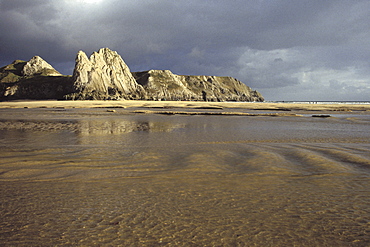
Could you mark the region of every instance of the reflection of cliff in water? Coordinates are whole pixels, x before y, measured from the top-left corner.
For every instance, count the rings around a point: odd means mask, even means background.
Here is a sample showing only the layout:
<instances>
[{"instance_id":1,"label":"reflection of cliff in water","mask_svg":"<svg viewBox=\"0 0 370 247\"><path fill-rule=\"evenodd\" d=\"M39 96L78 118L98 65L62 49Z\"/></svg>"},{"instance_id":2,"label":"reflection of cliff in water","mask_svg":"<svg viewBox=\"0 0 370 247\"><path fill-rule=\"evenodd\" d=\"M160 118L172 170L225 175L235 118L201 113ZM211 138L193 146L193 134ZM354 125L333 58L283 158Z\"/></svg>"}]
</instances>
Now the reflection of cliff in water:
<instances>
[{"instance_id":1,"label":"reflection of cliff in water","mask_svg":"<svg viewBox=\"0 0 370 247\"><path fill-rule=\"evenodd\" d=\"M141 121L131 121L119 119L106 119L108 120L100 119L96 119L92 120L84 120L78 121L78 128L77 132L82 135L103 135L118 134L134 132L142 131L145 132L170 132L176 129L184 128L186 124L181 124L169 122L163 122Z\"/></svg>"},{"instance_id":2,"label":"reflection of cliff in water","mask_svg":"<svg viewBox=\"0 0 370 247\"><path fill-rule=\"evenodd\" d=\"M165 121L157 119L107 118L83 118L78 120L43 120L39 121L35 120L0 121L0 144L7 145L17 145L37 147L43 146L50 147L57 145L74 145L78 144L91 145L101 144L107 142L128 146L137 145L144 145L140 142L147 143L157 143L159 136L152 134L157 133L162 137L162 133L168 133L180 129L186 128L187 123L182 123L170 121ZM143 133L144 135L137 135L134 133ZM145 133L153 133L150 135L144 134Z\"/></svg>"},{"instance_id":3,"label":"reflection of cliff in water","mask_svg":"<svg viewBox=\"0 0 370 247\"><path fill-rule=\"evenodd\" d=\"M141 131L148 132L170 132L176 129L184 128L186 124L181 124L177 123L160 121L156 122L152 121L122 120L123 119L82 119L84 120L70 121L42 121L28 120L6 121L0 121L0 130L29 131L53 131L51 132L60 131L69 131L81 134L82 135L96 135L119 134Z\"/></svg>"}]
</instances>

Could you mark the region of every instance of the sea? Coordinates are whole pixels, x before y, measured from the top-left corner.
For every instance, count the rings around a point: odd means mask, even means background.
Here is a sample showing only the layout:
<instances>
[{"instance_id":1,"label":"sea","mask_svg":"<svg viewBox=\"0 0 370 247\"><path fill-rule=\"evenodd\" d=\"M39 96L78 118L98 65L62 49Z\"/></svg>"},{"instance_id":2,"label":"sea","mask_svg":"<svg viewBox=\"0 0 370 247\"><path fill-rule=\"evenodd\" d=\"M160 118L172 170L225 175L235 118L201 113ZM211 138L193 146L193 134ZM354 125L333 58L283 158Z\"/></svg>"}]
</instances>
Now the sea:
<instances>
[{"instance_id":1,"label":"sea","mask_svg":"<svg viewBox=\"0 0 370 247\"><path fill-rule=\"evenodd\" d=\"M314 118L309 114L299 116L205 116L134 114L128 109L107 109L103 108L77 109L38 108L34 109L0 109L0 246L370 246L370 111L332 113L328 118Z\"/></svg>"}]
</instances>

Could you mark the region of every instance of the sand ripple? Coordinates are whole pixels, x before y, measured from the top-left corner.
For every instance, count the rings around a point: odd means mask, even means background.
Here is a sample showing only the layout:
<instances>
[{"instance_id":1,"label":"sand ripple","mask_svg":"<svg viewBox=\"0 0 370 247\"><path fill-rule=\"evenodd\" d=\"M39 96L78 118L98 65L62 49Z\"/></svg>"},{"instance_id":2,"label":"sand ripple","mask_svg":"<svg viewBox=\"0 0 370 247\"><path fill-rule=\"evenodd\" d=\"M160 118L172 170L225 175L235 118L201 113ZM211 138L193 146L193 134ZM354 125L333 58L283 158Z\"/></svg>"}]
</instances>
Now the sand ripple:
<instances>
[{"instance_id":1,"label":"sand ripple","mask_svg":"<svg viewBox=\"0 0 370 247\"><path fill-rule=\"evenodd\" d=\"M370 246L370 157L369 126L363 121L355 122L345 119L281 118L194 116L136 116L127 115L115 117L90 114L86 116L71 118L63 115L63 120L48 119L41 129L34 127L20 129L7 127L0 130L0 245L9 246ZM55 122L67 127L52 129Z\"/></svg>"},{"instance_id":2,"label":"sand ripple","mask_svg":"<svg viewBox=\"0 0 370 247\"><path fill-rule=\"evenodd\" d=\"M213 145L212 149L207 145L195 145L189 150L184 150L181 146L165 153L155 150L142 152L138 150L125 150L121 152L119 148L93 148L77 150L73 148L63 150L58 149L3 151L0 163L1 172L0 179L8 181L29 180L52 180L56 179L71 180L83 180L149 176L175 176L179 174L189 175L194 174L244 174L248 176L263 175L300 176L338 174L366 174L370 173L369 145L361 145L361 152L353 153L353 144L346 149L344 144L339 148L334 145L325 144L323 147L316 144L299 145L295 144L273 144L247 144L239 145L235 144Z\"/></svg>"}]
</instances>

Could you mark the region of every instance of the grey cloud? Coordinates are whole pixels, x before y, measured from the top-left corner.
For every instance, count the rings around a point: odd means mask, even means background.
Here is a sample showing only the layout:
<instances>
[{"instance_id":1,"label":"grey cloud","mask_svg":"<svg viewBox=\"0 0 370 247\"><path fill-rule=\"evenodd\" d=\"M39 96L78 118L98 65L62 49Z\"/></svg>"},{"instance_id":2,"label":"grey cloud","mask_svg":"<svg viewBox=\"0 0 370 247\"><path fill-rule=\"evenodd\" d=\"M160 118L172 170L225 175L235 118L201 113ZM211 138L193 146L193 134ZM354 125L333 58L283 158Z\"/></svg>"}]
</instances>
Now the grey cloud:
<instances>
[{"instance_id":1,"label":"grey cloud","mask_svg":"<svg viewBox=\"0 0 370 247\"><path fill-rule=\"evenodd\" d=\"M370 27L370 2L366 0L297 0L293 1L273 0L240 0L230 1L220 0L194 1L150 0L134 1L104 0L96 4L89 4L76 0L0 0L0 33L5 35L0 35L0 66L6 65L15 59L29 59L34 55L40 55L63 73L72 73L75 55L79 49L90 53L102 47L108 47L119 52L132 70L161 69L169 69L178 74L204 74L236 77L265 94L267 99L275 97L281 98L299 96L298 90L304 90L307 97L317 97L316 89L323 88L338 98L344 97L346 91L352 97L358 96L364 98L369 89ZM336 88L334 81L339 85L348 85Z\"/></svg>"}]
</instances>

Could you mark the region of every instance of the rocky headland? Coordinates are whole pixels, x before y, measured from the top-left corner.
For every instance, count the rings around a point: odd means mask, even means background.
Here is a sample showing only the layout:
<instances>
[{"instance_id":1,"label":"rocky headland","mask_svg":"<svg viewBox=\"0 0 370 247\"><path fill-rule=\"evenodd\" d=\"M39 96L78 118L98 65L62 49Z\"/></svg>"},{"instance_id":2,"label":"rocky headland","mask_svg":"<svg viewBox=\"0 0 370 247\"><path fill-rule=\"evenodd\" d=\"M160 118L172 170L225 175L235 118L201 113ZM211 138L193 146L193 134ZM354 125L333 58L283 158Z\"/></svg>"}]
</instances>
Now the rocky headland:
<instances>
[{"instance_id":1,"label":"rocky headland","mask_svg":"<svg viewBox=\"0 0 370 247\"><path fill-rule=\"evenodd\" d=\"M118 53L107 48L103 48L88 57L83 51L79 51L76 57L75 66L72 76L61 74L39 56L35 56L29 61L17 60L6 66L0 68L0 100L31 99L98 100L148 100L203 101L221 102L226 101L243 101L248 102L253 101L262 102L265 98L258 92L253 90L237 79L230 77L177 75L168 70L152 70L140 72L132 72Z\"/></svg>"},{"instance_id":2,"label":"rocky headland","mask_svg":"<svg viewBox=\"0 0 370 247\"><path fill-rule=\"evenodd\" d=\"M4 67L0 68L0 100L2 101L6 100L27 99L39 100L48 99L62 99L67 92L72 92L72 81L71 76L64 76L57 71L49 64L40 57L36 56L29 61L16 60L12 63Z\"/></svg>"},{"instance_id":3,"label":"rocky headland","mask_svg":"<svg viewBox=\"0 0 370 247\"><path fill-rule=\"evenodd\" d=\"M103 48L98 51L93 53L89 59L83 51L79 51L76 57L76 62L73 74L73 92L65 97L68 99L79 99L83 100L88 99L92 100L111 99L143 99L145 96L145 92L142 86L137 83L130 70L119 54L118 53L107 48Z\"/></svg>"},{"instance_id":4,"label":"rocky headland","mask_svg":"<svg viewBox=\"0 0 370 247\"><path fill-rule=\"evenodd\" d=\"M221 102L224 101L263 101L262 95L256 91L253 90L235 78L229 77L205 76L196 76L176 75L168 70L149 70L151 71L135 72L133 74L139 84L143 86L147 94L145 99L154 100L175 100L206 101Z\"/></svg>"}]
</instances>

